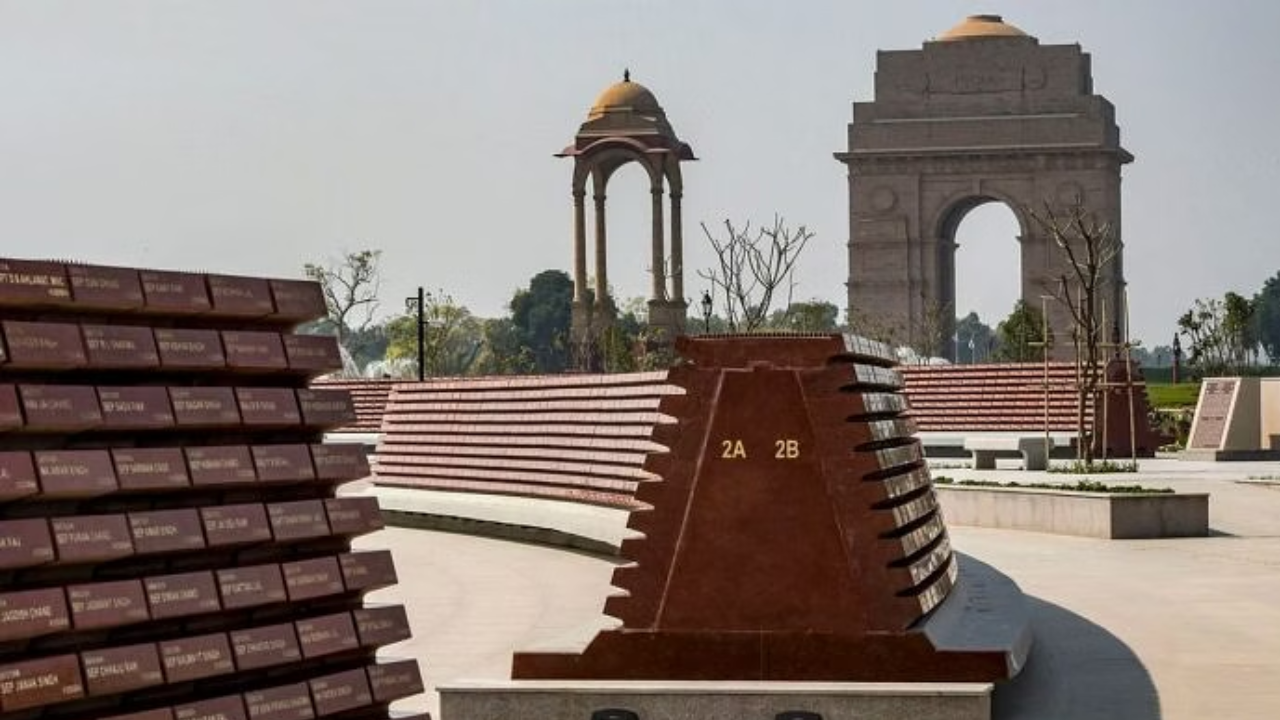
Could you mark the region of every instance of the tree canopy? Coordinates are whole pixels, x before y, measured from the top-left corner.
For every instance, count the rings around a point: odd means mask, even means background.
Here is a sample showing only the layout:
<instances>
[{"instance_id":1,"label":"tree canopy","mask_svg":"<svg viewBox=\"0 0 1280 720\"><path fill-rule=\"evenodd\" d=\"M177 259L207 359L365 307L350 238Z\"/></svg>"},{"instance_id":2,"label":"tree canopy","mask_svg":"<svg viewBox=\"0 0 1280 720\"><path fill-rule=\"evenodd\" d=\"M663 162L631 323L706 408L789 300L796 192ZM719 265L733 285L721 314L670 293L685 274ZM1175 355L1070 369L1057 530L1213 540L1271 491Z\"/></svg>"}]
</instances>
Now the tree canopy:
<instances>
[{"instance_id":1,"label":"tree canopy","mask_svg":"<svg viewBox=\"0 0 1280 720\"><path fill-rule=\"evenodd\" d=\"M541 373L557 373L569 367L571 356L570 328L572 316L573 283L567 273L559 270L546 270L532 277L528 288L517 290L510 304L511 316L517 342L531 352L534 371Z\"/></svg>"}]
</instances>

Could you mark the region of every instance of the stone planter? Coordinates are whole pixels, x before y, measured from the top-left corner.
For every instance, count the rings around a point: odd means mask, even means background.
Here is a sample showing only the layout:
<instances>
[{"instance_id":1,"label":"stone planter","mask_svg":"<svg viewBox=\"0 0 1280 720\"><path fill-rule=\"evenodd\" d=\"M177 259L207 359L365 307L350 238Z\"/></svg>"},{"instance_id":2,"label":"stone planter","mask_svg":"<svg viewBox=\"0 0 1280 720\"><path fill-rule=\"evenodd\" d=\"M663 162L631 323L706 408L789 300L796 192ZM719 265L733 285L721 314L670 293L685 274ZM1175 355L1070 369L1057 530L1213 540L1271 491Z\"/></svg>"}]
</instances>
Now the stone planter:
<instances>
[{"instance_id":1,"label":"stone planter","mask_svg":"<svg viewBox=\"0 0 1280 720\"><path fill-rule=\"evenodd\" d=\"M947 524L1011 529L1109 539L1130 539L1207 536L1209 494L1197 493L1178 494L1160 493L1118 494L1023 488L1005 488L953 485L934 485Z\"/></svg>"}]
</instances>

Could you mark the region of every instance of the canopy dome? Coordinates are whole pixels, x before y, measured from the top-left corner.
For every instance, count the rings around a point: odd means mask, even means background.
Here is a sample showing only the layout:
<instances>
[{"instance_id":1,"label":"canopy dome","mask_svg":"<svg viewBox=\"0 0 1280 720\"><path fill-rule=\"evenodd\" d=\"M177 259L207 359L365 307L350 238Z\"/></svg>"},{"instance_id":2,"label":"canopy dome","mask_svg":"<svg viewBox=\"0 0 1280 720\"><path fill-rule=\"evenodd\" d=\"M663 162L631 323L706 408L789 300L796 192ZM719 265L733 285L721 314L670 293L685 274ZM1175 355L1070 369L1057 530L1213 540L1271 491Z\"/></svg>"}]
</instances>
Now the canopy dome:
<instances>
[{"instance_id":1,"label":"canopy dome","mask_svg":"<svg viewBox=\"0 0 1280 720\"><path fill-rule=\"evenodd\" d=\"M1001 15L981 14L968 16L960 23L938 36L937 41L948 42L981 39L1029 37L1027 33L1020 29L1003 21Z\"/></svg>"},{"instance_id":2,"label":"canopy dome","mask_svg":"<svg viewBox=\"0 0 1280 720\"><path fill-rule=\"evenodd\" d=\"M613 84L600 93L589 111L588 119L595 119L609 112L627 112L652 116L665 114L652 92L642 85L631 81L629 71L624 73L624 80Z\"/></svg>"}]
</instances>

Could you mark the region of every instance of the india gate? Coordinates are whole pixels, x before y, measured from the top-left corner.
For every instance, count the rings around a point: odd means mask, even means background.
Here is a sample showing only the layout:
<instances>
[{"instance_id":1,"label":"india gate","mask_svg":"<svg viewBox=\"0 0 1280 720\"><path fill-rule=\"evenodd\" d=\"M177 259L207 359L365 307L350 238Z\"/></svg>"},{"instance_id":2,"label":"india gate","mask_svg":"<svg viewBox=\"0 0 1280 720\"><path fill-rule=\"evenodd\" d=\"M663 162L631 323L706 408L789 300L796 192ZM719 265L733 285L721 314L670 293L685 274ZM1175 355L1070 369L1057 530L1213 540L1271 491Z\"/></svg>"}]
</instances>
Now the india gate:
<instances>
[{"instance_id":1,"label":"india gate","mask_svg":"<svg viewBox=\"0 0 1280 720\"><path fill-rule=\"evenodd\" d=\"M1098 298L1117 330L1122 326L1124 282L1121 231L1121 167L1134 159L1121 145L1113 105L1092 90L1091 57L1077 44L1047 45L994 15L974 15L917 49L878 52L873 101L854 103L847 150L834 155L848 167L849 223L847 301L852 328L936 355L951 356L956 309L956 231L967 212L993 201L1008 205L1019 223L1019 237L1003 251L1020 253L1020 298L1039 309L1042 297L1060 295L1060 278L1071 273L1063 252L1037 214L1067 216L1077 210L1108 230L1118 253L1101 268ZM611 175L624 164L639 163L648 173L652 197L649 322L668 342L685 328L681 162L696 159L689 145L679 139L654 95L627 75L598 96L572 143L557 155L573 158L573 335L575 347L582 347L612 323L617 311L608 293L606 188ZM1045 305L1060 357L1067 357L1072 324L1067 308L1054 301ZM594 218L593 287L588 287L588 185Z\"/></svg>"},{"instance_id":2,"label":"india gate","mask_svg":"<svg viewBox=\"0 0 1280 720\"><path fill-rule=\"evenodd\" d=\"M874 101L854 103L847 150L835 156L848 167L850 210L848 303L851 323L867 317L889 329L897 344L932 345L936 354L950 355L955 313L955 232L966 213L985 202L1002 202L1012 210L1020 225L1021 299L1038 309L1041 296L1054 294L1066 267L1062 252L1030 212L1067 212L1077 206L1109 229L1120 248L1121 168L1134 158L1121 147L1112 103L1092 92L1091 57L1076 44L1046 45L995 15L971 16L918 50L878 52ZM1123 265L1119 254L1102 270L1100 299L1122 322ZM1056 338L1070 338L1072 321L1061 303L1048 303L1049 319Z\"/></svg>"}]
</instances>

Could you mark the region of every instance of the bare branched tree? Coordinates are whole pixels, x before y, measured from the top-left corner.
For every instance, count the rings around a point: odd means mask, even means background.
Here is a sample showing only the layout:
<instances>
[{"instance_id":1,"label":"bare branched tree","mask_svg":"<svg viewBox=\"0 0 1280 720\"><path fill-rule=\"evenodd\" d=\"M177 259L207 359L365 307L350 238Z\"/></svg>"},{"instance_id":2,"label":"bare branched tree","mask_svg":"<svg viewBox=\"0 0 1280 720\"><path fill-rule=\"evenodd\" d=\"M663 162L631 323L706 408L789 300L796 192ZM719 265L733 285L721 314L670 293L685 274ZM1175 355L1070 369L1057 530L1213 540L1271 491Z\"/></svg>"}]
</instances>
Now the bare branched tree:
<instances>
[{"instance_id":1,"label":"bare branched tree","mask_svg":"<svg viewBox=\"0 0 1280 720\"><path fill-rule=\"evenodd\" d=\"M702 228L716 254L719 268L698 271L699 276L711 283L722 305L729 332L751 332L761 327L768 319L771 307L785 294L786 308L790 306L796 284L793 277L795 265L801 252L814 234L802 225L793 230L787 227L780 216L775 216L773 227L760 227L753 235L750 222L737 229L729 219L724 221L727 237L717 238L704 223Z\"/></svg>"},{"instance_id":2,"label":"bare branched tree","mask_svg":"<svg viewBox=\"0 0 1280 720\"><path fill-rule=\"evenodd\" d=\"M1029 212L1030 217L1044 231L1060 250L1066 262L1053 294L1068 310L1073 324L1072 338L1075 346L1078 368L1077 454L1087 467L1093 464L1093 437L1086 427L1085 410L1090 402L1096 401L1102 380L1102 351L1106 330L1102 325L1101 292L1108 276L1104 271L1120 255L1121 247L1109 222L1101 222L1079 204L1071 206L1064 214L1055 211L1047 202L1043 213Z\"/></svg>"},{"instance_id":3,"label":"bare branched tree","mask_svg":"<svg viewBox=\"0 0 1280 720\"><path fill-rule=\"evenodd\" d=\"M366 329L372 321L377 307L381 281L381 272L379 266L381 250L365 250L347 252L338 262L325 265L306 263L303 270L307 277L320 283L325 299L330 319L334 322L340 342L345 342L349 334Z\"/></svg>"}]
</instances>

